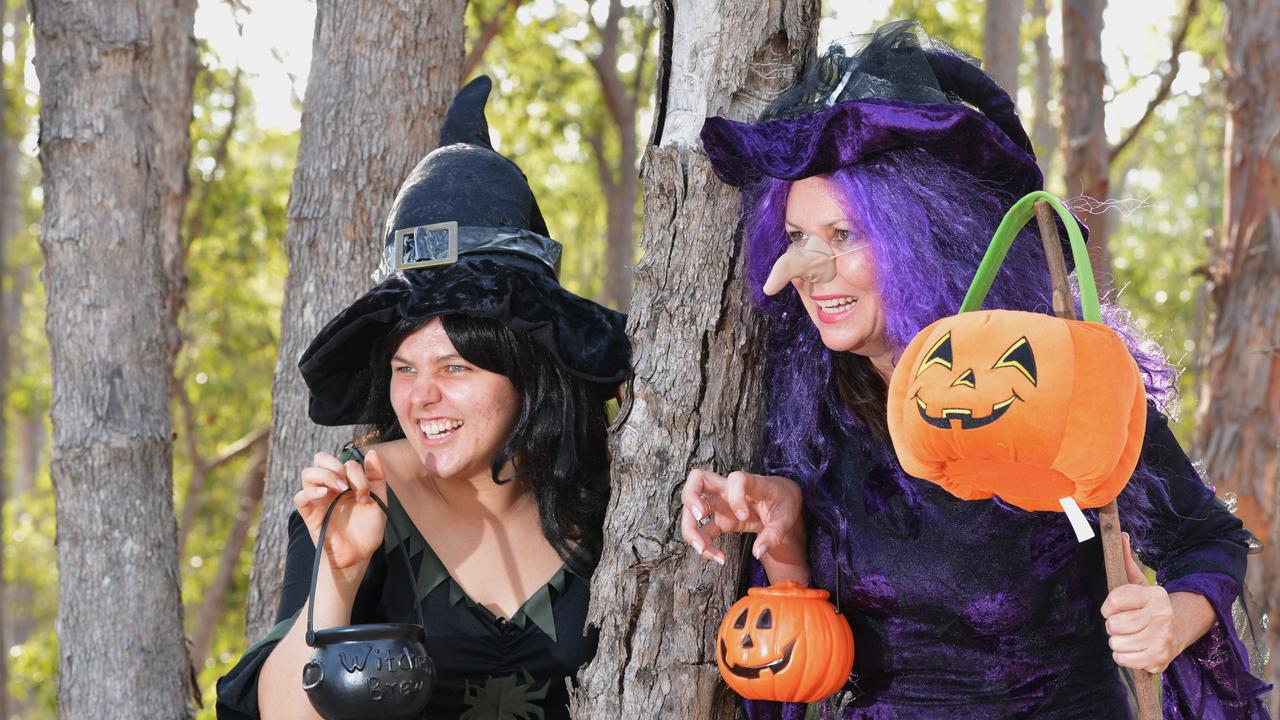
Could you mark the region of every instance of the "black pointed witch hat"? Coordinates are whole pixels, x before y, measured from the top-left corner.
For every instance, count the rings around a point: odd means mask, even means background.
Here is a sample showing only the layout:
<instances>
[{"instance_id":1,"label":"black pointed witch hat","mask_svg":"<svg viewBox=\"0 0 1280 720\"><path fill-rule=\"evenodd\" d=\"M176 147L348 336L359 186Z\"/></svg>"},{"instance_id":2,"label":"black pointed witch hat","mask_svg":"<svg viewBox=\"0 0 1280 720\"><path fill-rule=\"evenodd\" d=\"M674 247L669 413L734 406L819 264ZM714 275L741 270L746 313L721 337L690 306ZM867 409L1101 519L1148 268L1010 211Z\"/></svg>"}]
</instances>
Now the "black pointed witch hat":
<instances>
[{"instance_id":1,"label":"black pointed witch hat","mask_svg":"<svg viewBox=\"0 0 1280 720\"><path fill-rule=\"evenodd\" d=\"M558 363L572 374L599 386L604 397L629 373L630 352L625 333L626 316L566 291L557 279L561 245L550 237L527 179L515 163L493 150L483 110L493 83L481 75L458 92L446 116L439 145L410 172L395 198L385 226L384 255L373 277L379 284L329 322L306 349L298 365L310 392L310 419L324 426L371 423L369 392L386 392L386 388L370 388L373 377L370 352L400 320L418 321L447 314L499 319L514 330L527 333L549 350Z\"/></svg>"}]
</instances>

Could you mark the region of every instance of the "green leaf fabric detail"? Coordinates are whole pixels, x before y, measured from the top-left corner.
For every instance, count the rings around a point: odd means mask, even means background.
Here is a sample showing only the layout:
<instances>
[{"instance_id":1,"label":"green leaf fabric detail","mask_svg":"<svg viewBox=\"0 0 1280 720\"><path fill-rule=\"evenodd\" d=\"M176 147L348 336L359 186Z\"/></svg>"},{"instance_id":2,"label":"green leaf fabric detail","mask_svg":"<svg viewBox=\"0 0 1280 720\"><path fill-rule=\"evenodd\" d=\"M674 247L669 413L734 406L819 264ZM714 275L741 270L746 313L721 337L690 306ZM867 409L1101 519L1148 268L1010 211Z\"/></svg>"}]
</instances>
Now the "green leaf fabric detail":
<instances>
[{"instance_id":1,"label":"green leaf fabric detail","mask_svg":"<svg viewBox=\"0 0 1280 720\"><path fill-rule=\"evenodd\" d=\"M544 714L537 702L545 699L550 684L545 682L541 689L534 690L534 680L528 672L523 672L518 676L514 674L507 676L487 678L483 686L475 686L468 682L463 700L469 709L459 716L459 720L543 720Z\"/></svg>"},{"instance_id":2,"label":"green leaf fabric detail","mask_svg":"<svg viewBox=\"0 0 1280 720\"><path fill-rule=\"evenodd\" d=\"M395 529L384 534L384 552L390 555L402 541L406 544L411 560L417 559L415 595L419 604L442 583L449 582L449 603L451 607L465 600L472 606L477 605L449 573L446 567L426 541L389 486L387 503L390 517L389 524ZM573 552L572 562L564 563L547 582L530 596L508 622L522 628L530 621L556 643L557 639L553 609L554 594L564 593L567 582L566 573L572 573L587 581L598 560L598 554L580 545ZM340 461L355 460L363 463L363 454L355 446L348 446L339 457ZM585 568L585 573L573 571L573 567Z\"/></svg>"}]
</instances>

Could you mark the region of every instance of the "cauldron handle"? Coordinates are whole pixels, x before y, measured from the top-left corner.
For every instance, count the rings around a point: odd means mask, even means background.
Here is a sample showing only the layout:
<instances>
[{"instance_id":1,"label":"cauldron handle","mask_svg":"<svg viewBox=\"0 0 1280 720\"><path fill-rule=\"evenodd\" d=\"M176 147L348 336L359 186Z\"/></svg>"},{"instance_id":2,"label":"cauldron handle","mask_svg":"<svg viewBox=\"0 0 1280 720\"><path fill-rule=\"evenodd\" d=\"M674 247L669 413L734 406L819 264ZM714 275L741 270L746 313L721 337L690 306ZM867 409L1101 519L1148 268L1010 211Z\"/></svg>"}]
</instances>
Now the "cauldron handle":
<instances>
[{"instance_id":1,"label":"cauldron handle","mask_svg":"<svg viewBox=\"0 0 1280 720\"><path fill-rule=\"evenodd\" d=\"M325 538L331 517L337 505L344 495L351 493L351 488L338 494L331 503L326 511L318 537L311 575L308 602L306 644L311 647L315 647L315 634L313 620L316 588L323 551ZM386 504L376 494L371 492L370 496L387 517L387 526L394 542L399 548L410 577L416 587L416 574L413 569L410 558L404 544L400 542ZM414 606L418 619L418 624L425 628L425 622L420 603L415 600Z\"/></svg>"}]
</instances>

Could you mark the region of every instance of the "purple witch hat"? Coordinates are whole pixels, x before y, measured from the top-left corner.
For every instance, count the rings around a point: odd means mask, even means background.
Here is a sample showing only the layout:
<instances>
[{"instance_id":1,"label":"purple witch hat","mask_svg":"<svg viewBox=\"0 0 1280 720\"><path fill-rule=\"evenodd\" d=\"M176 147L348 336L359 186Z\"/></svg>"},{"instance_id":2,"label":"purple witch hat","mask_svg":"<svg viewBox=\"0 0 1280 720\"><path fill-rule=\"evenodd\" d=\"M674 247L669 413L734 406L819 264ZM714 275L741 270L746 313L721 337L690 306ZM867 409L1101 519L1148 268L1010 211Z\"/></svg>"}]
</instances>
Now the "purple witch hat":
<instances>
[{"instance_id":1,"label":"purple witch hat","mask_svg":"<svg viewBox=\"0 0 1280 720\"><path fill-rule=\"evenodd\" d=\"M727 184L745 188L766 177L795 181L850 165L874 154L906 147L919 147L1018 197L1043 186L1043 178L1029 140L1017 116L1014 102L1002 88L979 68L976 60L927 36L915 21L900 21L881 27L858 53L850 56L836 43L806 73L801 82L778 99L757 123L743 123L717 117L707 118L701 133L704 148L718 177Z\"/></svg>"}]
</instances>

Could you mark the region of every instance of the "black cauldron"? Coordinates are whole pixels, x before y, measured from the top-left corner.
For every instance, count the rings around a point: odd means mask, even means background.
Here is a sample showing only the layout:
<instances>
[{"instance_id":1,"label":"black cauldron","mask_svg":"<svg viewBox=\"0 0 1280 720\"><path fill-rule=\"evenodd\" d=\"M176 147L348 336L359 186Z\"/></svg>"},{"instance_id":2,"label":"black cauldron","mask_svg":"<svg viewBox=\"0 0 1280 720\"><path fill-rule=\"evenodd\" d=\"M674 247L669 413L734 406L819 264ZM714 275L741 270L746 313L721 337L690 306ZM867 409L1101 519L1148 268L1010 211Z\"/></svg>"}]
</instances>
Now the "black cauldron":
<instances>
[{"instance_id":1,"label":"black cauldron","mask_svg":"<svg viewBox=\"0 0 1280 720\"><path fill-rule=\"evenodd\" d=\"M315 631L313 623L316 583L328 525L337 503L348 490L334 499L327 511L319 534L312 574L308 609L306 643L316 651L302 669L303 686L314 709L327 720L363 720L375 718L389 720L411 720L420 717L429 700L435 679L435 667L426 650L424 622L420 606L415 603L419 623L350 625ZM397 542L411 579L415 576L405 545ZM384 512L388 514L388 529L395 539L395 529L382 499L370 494Z\"/></svg>"}]
</instances>

